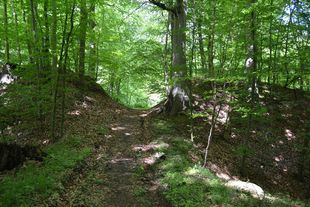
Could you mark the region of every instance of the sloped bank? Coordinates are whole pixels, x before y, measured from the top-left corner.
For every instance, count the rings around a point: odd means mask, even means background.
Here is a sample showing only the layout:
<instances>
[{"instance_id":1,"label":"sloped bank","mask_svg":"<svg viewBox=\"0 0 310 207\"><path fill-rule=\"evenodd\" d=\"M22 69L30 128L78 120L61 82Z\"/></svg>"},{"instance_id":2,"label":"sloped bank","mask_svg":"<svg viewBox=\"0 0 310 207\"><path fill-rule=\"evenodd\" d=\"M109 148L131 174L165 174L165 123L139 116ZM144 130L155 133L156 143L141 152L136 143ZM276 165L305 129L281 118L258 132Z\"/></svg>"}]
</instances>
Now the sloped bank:
<instances>
[{"instance_id":1,"label":"sloped bank","mask_svg":"<svg viewBox=\"0 0 310 207\"><path fill-rule=\"evenodd\" d=\"M250 191L242 189L236 190L235 186L227 186L225 181L221 180L208 169L201 167L203 160L199 149L189 141L189 137L183 136L187 134L179 130L175 125L175 119L167 119L166 117L156 118L151 121L153 124L153 136L157 136L158 142L163 142L170 146L167 148L160 148L156 151L165 154L165 159L154 167L159 174L162 192L168 201L174 206L178 207L193 206L197 207L214 206L257 207L257 206L272 207L286 207L297 206L302 207L306 204L300 201L294 201L284 197L274 197L267 193L265 193L263 197L254 198ZM185 117L179 117L176 119L181 119Z\"/></svg>"}]
</instances>

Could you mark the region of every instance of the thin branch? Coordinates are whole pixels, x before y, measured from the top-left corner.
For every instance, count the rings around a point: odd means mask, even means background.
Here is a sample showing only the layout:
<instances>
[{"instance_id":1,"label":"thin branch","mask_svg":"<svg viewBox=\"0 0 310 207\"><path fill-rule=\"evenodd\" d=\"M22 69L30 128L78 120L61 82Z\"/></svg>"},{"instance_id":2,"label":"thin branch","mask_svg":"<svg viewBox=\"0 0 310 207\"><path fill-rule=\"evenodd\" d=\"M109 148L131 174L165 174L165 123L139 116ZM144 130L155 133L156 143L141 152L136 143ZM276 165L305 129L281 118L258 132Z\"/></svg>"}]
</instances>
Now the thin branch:
<instances>
[{"instance_id":1,"label":"thin branch","mask_svg":"<svg viewBox=\"0 0 310 207\"><path fill-rule=\"evenodd\" d=\"M126 19L130 17L132 15L137 11L143 7L147 2L143 2L142 4L133 11L128 14L127 15L124 19Z\"/></svg>"},{"instance_id":2,"label":"thin branch","mask_svg":"<svg viewBox=\"0 0 310 207\"><path fill-rule=\"evenodd\" d=\"M173 14L177 14L176 13L175 9L168 7L163 3L160 2L155 0L149 0L150 3L153 4L162 9L173 13Z\"/></svg>"}]
</instances>

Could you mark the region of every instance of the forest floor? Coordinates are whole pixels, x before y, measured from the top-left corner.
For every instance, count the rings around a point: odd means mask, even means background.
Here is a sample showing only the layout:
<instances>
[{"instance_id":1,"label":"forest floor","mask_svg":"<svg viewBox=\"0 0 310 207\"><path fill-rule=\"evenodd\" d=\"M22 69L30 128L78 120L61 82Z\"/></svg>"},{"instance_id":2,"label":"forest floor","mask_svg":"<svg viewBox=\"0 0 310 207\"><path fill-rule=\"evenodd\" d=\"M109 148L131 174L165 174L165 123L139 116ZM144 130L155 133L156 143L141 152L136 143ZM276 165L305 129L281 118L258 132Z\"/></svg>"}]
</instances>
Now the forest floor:
<instances>
[{"instance_id":1,"label":"forest floor","mask_svg":"<svg viewBox=\"0 0 310 207\"><path fill-rule=\"evenodd\" d=\"M273 86L271 90L264 85L260 90L260 95L258 102L259 108L253 118L252 127L248 133L248 118L239 111L246 107L246 98L242 97L242 93L246 93L248 91L241 85L235 88L231 87L226 89L226 95L225 100L222 104L214 133L213 133L209 155L208 168L218 175L231 179L240 179L256 183L268 192L275 194L288 194L295 198L306 199L310 199L310 184L309 152L305 162L304 181L298 180L298 165L300 161L300 155L304 140L309 136L310 99L309 93L285 88L278 86ZM198 86L194 87L194 94L196 103L195 110L207 116L194 119L194 129L195 143L199 146L203 154L204 148L207 144L207 137L210 127L210 120L213 103L211 99L207 100L203 98L203 91L208 91L208 85L199 83ZM240 171L241 156L239 147L246 144L249 152L245 162L245 175L241 176ZM178 124L181 129L190 124L189 120L184 120ZM222 97L221 93L217 94Z\"/></svg>"},{"instance_id":2,"label":"forest floor","mask_svg":"<svg viewBox=\"0 0 310 207\"><path fill-rule=\"evenodd\" d=\"M139 146L147 145L152 139L145 123L147 111L135 110L129 109L113 104L108 107L102 107L99 102L99 107L103 110L97 109L95 113L93 108L90 112L98 118L103 120L100 121L91 117L87 120L81 119L80 125L80 129L84 128L83 123L90 122L96 125L95 133L97 142L94 146L93 152L72 176L67 183L64 190L58 200L51 205L59 206L104 206L127 207L170 206L164 198L159 192L159 184L152 170L147 170L147 166L153 164L157 159L156 155L152 155L153 150L141 151ZM108 122L107 116L112 116ZM97 124L102 122L101 126Z\"/></svg>"},{"instance_id":3,"label":"forest floor","mask_svg":"<svg viewBox=\"0 0 310 207\"><path fill-rule=\"evenodd\" d=\"M233 118L241 116L226 105L222 108L211 144L209 156L208 169L201 167L207 135L210 127L209 123L212 100L203 99L203 92L209 90L205 85L196 87L194 91L196 112L205 114L197 117L193 120L194 128L194 144L190 142L190 127L191 121L186 113L173 118L154 114L154 109L146 110L136 110L127 108L117 103L103 92L89 91L82 99L76 100L68 112L66 121L67 131L64 140L46 147L48 156L43 163L30 161L24 163L22 167L11 172L6 172L0 176L0 191L0 206L47 206L63 207L68 206L109 206L113 207L184 206L280 206L305 206L309 204L293 203L287 196L283 199L274 198L278 203L268 200L261 201L253 198L249 195L227 189L222 180L218 179L215 175L248 181L258 184L267 192L289 194L294 198L304 199L309 191L308 175L306 170L306 182L300 182L295 178L298 152L294 146L300 142L296 137L300 137L309 114L302 107L310 104L308 99L295 100L293 91L286 90L280 91L276 97L266 92L261 100L266 106L269 113L264 113L263 117L255 121L256 126L252 135L248 139L249 145L255 153L250 155L246 162L246 177L241 177L239 173L240 157L236 152L236 148L241 142L247 121ZM231 123L228 131L224 124L220 124L226 114L230 114ZM69 144L69 149L63 147ZM63 162L63 166L58 164Z\"/></svg>"},{"instance_id":4,"label":"forest floor","mask_svg":"<svg viewBox=\"0 0 310 207\"><path fill-rule=\"evenodd\" d=\"M153 111L133 110L119 105L112 101L102 105L107 99L95 98L87 98L80 106L79 112L85 110L86 117L80 116L80 123L71 128L85 130L77 133L89 134L89 139L95 141L93 154L87 158L82 166L74 173L65 186L65 190L57 201L57 206L171 206L162 193L162 188L159 179L163 170L158 167L154 168L150 166L157 163L156 159L160 159L161 154L156 153L156 147L159 139L165 141L164 146L171 144L171 137L189 140L190 119L185 115L181 115L175 118L148 115ZM300 125L306 121L308 112L301 111L301 106L308 103L306 98L295 102L293 92L289 93L282 91L277 97L265 95L263 99L267 106L272 125L267 127L268 123L262 123L258 120L254 136L249 137L249 142L254 154L249 156L246 163L246 176L241 178L239 170L240 160L235 148L240 144L240 137L245 136L238 129L242 131L247 123L240 123L232 118L231 129L228 135L224 136L225 130L221 124L216 128L211 146L208 168L215 174L233 179L239 179L256 183L269 192L284 195L288 193L295 198L305 198L309 191L307 182L300 182L295 178L296 171L295 166L298 161L296 152L292 146L296 145L289 136L296 136L288 134L282 134L283 131L288 133L292 131L298 133L297 129L304 130ZM192 163L200 166L206 143L205 138L209 131L208 119L203 120L199 118L194 120L195 142L194 148L180 154L188 154ZM202 108L206 111L210 111L210 101L201 101L198 97L201 93L196 98L198 102L196 106L197 111ZM270 132L272 137L264 142L260 140L261 132ZM223 114L227 113L230 109L223 107ZM285 116L289 115L292 119L286 120ZM277 124L277 128L269 128ZM252 206L246 202L245 206Z\"/></svg>"}]
</instances>

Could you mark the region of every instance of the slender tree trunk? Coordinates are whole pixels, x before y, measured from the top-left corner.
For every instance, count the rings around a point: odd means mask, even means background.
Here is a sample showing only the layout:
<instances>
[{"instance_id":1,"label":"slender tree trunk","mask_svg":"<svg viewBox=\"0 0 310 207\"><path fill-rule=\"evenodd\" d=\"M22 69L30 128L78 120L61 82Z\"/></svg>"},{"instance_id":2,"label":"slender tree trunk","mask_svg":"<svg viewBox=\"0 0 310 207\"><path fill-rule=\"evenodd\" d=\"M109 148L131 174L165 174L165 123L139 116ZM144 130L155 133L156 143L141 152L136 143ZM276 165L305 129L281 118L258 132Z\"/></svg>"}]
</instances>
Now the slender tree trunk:
<instances>
[{"instance_id":1,"label":"slender tree trunk","mask_svg":"<svg viewBox=\"0 0 310 207\"><path fill-rule=\"evenodd\" d=\"M257 78L256 74L257 68L257 49L256 30L256 13L254 10L251 12L250 23L250 44L248 49L249 55L246 65L250 80L251 84L251 102L254 102L257 94L256 93L256 84ZM253 5L256 1L257 0L252 0Z\"/></svg>"},{"instance_id":2,"label":"slender tree trunk","mask_svg":"<svg viewBox=\"0 0 310 207\"><path fill-rule=\"evenodd\" d=\"M26 42L27 46L29 60L30 64L34 64L34 60L33 59L34 57L33 50L31 42L31 35L28 34L31 34L31 30L30 27L27 26L24 34L26 38ZM20 0L20 4L22 11L22 16L23 22L25 25L29 25L30 23L30 19L26 14L26 9L24 4L24 0Z\"/></svg>"},{"instance_id":3,"label":"slender tree trunk","mask_svg":"<svg viewBox=\"0 0 310 207\"><path fill-rule=\"evenodd\" d=\"M62 73L64 54L64 52L66 44L66 39L68 20L68 13L69 11L68 6L68 2L67 0L65 1L66 11L64 25L63 30L61 48L59 58L59 67L55 67L57 68L57 72L55 81L54 86L53 100L52 115L52 123L51 132L51 136L55 141L58 136L56 133L56 131L57 125L56 127L57 121L57 107L58 103L57 101L59 93L59 88L61 75L63 75ZM62 133L61 131L60 135L60 137Z\"/></svg>"},{"instance_id":4,"label":"slender tree trunk","mask_svg":"<svg viewBox=\"0 0 310 207\"><path fill-rule=\"evenodd\" d=\"M215 77L214 60L214 48L215 30L216 10L216 2L215 0L211 0L210 3L211 13L212 11L210 22L210 29L208 37L208 63L209 75L212 79L213 78Z\"/></svg>"},{"instance_id":5,"label":"slender tree trunk","mask_svg":"<svg viewBox=\"0 0 310 207\"><path fill-rule=\"evenodd\" d=\"M204 71L206 73L207 68L206 67L206 58L204 46L204 42L202 30L202 22L201 17L199 17L197 26L198 38L199 48L200 56L202 71Z\"/></svg>"},{"instance_id":6,"label":"slender tree trunk","mask_svg":"<svg viewBox=\"0 0 310 207\"><path fill-rule=\"evenodd\" d=\"M96 70L97 60L96 56L97 48L96 38L94 34L95 34L96 22L94 18L95 17L91 17L90 19L89 17L89 21L91 32L92 30L92 35L90 39L90 56L89 61L90 59L89 68L89 72L91 77L95 78L96 74ZM91 4L89 11L93 14L95 14L96 6L94 0Z\"/></svg>"},{"instance_id":7,"label":"slender tree trunk","mask_svg":"<svg viewBox=\"0 0 310 207\"><path fill-rule=\"evenodd\" d=\"M199 50L200 56L201 66L203 73L207 74L207 70L206 65L207 65L206 61L206 57L204 45L204 39L203 35L202 26L204 22L203 20L204 18L202 10L199 8L203 6L205 2L204 0L200 0L199 3L200 3L198 8L195 4L195 10L198 10L194 13L197 15L197 30L198 38Z\"/></svg>"},{"instance_id":8,"label":"slender tree trunk","mask_svg":"<svg viewBox=\"0 0 310 207\"><path fill-rule=\"evenodd\" d=\"M4 30L5 48L5 58L6 62L10 62L10 47L8 35L9 35L8 32L8 19L7 4L7 0L3 0L3 10L4 8L3 12Z\"/></svg>"},{"instance_id":9,"label":"slender tree trunk","mask_svg":"<svg viewBox=\"0 0 310 207\"><path fill-rule=\"evenodd\" d=\"M289 6L290 10L289 21L286 30L285 46L284 57L284 67L286 74L286 78L285 87L289 86L288 85L290 76L288 67L290 62L288 58L289 41L290 37L289 39L290 28L292 23L293 14L295 9L295 4L292 8L291 5Z\"/></svg>"},{"instance_id":10,"label":"slender tree trunk","mask_svg":"<svg viewBox=\"0 0 310 207\"><path fill-rule=\"evenodd\" d=\"M272 32L273 26L273 20L272 11L270 12L269 27L269 54L268 71L268 77L267 81L269 86L271 83L271 72L273 69L272 67L273 63L272 59L273 51L273 42L272 38L273 36ZM273 0L270 0L270 8L273 8Z\"/></svg>"},{"instance_id":11,"label":"slender tree trunk","mask_svg":"<svg viewBox=\"0 0 310 207\"><path fill-rule=\"evenodd\" d=\"M207 145L205 151L204 162L203 166L206 167L207 164L208 154L211 144L212 139L215 126L221 110L222 110L222 101L217 99L217 88L216 84L214 84L214 88L212 89L214 94L213 97L213 106L212 115L211 124L207 140ZM225 95L225 87L224 85L224 90L223 95ZM218 106L218 111L217 109Z\"/></svg>"},{"instance_id":12,"label":"slender tree trunk","mask_svg":"<svg viewBox=\"0 0 310 207\"><path fill-rule=\"evenodd\" d=\"M68 33L66 36L66 41L65 39L66 45L64 51L64 62L62 66L62 93L61 112L61 119L60 136L63 137L64 135L65 116L65 111L66 93L66 78L68 59L68 55L69 51L70 41L72 34L74 26L74 16L75 4L75 0L74 2L71 10L70 21L70 28Z\"/></svg>"},{"instance_id":13,"label":"slender tree trunk","mask_svg":"<svg viewBox=\"0 0 310 207\"><path fill-rule=\"evenodd\" d=\"M194 142L194 131L193 114L193 102L192 89L193 75L193 71L195 55L195 51L196 47L195 48L196 38L196 20L194 17L192 32L192 38L191 53L191 57L189 67L189 76L190 80L189 87L189 99L190 117L190 127L191 137L191 141ZM196 16L195 14L194 12L194 16ZM195 5L195 2L194 3ZM194 11L195 13L195 10Z\"/></svg>"},{"instance_id":14,"label":"slender tree trunk","mask_svg":"<svg viewBox=\"0 0 310 207\"><path fill-rule=\"evenodd\" d=\"M51 31L50 38L51 44L50 42L51 47L52 59L52 68L55 73L57 70L57 8L56 1L52 0L51 3L52 14Z\"/></svg>"},{"instance_id":15,"label":"slender tree trunk","mask_svg":"<svg viewBox=\"0 0 310 207\"><path fill-rule=\"evenodd\" d=\"M256 12L253 8L250 14L250 22L249 41L248 54L248 58L246 62L246 68L248 73L248 77L249 85L251 89L250 98L250 111L248 115L248 122L247 137L251 137L252 123L252 117L253 111L255 104L257 95L256 90L256 84L257 78L256 74L257 66L257 50L256 29ZM247 153L244 151L242 155L241 160L240 170L241 176L245 176L245 162L247 157ZM247 140L243 138L243 146L247 148ZM250 6L253 7L256 1L257 0L251 0L251 2Z\"/></svg>"},{"instance_id":16,"label":"slender tree trunk","mask_svg":"<svg viewBox=\"0 0 310 207\"><path fill-rule=\"evenodd\" d=\"M50 48L50 33L49 26L50 28L48 15L49 7L49 0L44 0L44 6L43 4L44 10L44 16L45 32L43 36L43 49L42 47L43 53L42 51L43 58L42 63L43 61L43 66L45 70L50 70L50 56L49 52Z\"/></svg>"},{"instance_id":17,"label":"slender tree trunk","mask_svg":"<svg viewBox=\"0 0 310 207\"><path fill-rule=\"evenodd\" d=\"M38 5L36 0L29 0L29 5L31 13L31 21L32 41L33 55L34 67L36 68L37 72L37 93L38 97L41 97L42 89L41 90L42 84L42 73L41 69L42 69L41 48L40 33L39 35L38 26L37 24L38 20L37 9ZM38 116L39 126L42 132L43 130L43 121L42 104L40 100L38 100L37 103L38 113L37 111Z\"/></svg>"},{"instance_id":18,"label":"slender tree trunk","mask_svg":"<svg viewBox=\"0 0 310 207\"><path fill-rule=\"evenodd\" d=\"M81 13L80 18L80 25L79 44L79 72L80 80L83 86L84 79L83 77L85 73L85 55L86 39L87 21L88 15L87 11L86 0L81 0L80 3L80 9Z\"/></svg>"},{"instance_id":19,"label":"slender tree trunk","mask_svg":"<svg viewBox=\"0 0 310 207\"><path fill-rule=\"evenodd\" d=\"M22 62L21 51L21 47L20 43L19 30L18 17L16 9L15 0L12 0L13 17L14 19L15 24L16 40L17 46L18 58L18 62L20 66Z\"/></svg>"}]
</instances>

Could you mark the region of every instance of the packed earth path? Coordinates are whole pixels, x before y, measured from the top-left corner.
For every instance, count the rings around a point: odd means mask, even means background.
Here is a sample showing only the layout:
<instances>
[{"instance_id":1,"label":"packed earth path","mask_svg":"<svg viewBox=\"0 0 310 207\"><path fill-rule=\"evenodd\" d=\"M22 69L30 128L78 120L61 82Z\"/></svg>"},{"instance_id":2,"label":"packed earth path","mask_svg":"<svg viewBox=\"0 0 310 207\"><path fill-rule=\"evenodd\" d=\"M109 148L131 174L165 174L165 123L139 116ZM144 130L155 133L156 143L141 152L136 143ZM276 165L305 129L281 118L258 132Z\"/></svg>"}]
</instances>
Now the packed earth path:
<instances>
[{"instance_id":1,"label":"packed earth path","mask_svg":"<svg viewBox=\"0 0 310 207\"><path fill-rule=\"evenodd\" d=\"M102 140L99 144L96 144L94 152L80 167L67 184L58 202L54 203L55 206L96 206L125 207L170 206L163 196L159 192L160 185L154 173L149 166L155 163L157 157L151 154L152 152L151 148L145 150L140 146L145 146L151 142L151 135L148 129L147 116L149 112L129 109L120 107L119 109L115 109L117 115L100 136Z\"/></svg>"}]
</instances>

